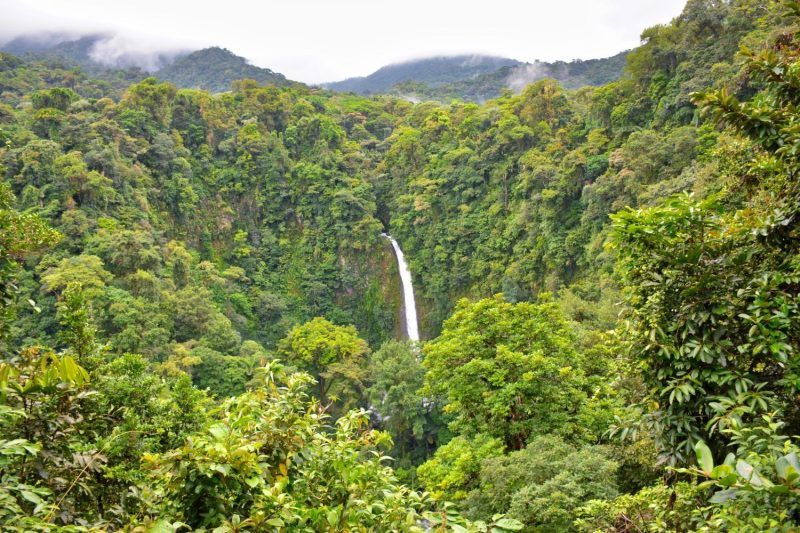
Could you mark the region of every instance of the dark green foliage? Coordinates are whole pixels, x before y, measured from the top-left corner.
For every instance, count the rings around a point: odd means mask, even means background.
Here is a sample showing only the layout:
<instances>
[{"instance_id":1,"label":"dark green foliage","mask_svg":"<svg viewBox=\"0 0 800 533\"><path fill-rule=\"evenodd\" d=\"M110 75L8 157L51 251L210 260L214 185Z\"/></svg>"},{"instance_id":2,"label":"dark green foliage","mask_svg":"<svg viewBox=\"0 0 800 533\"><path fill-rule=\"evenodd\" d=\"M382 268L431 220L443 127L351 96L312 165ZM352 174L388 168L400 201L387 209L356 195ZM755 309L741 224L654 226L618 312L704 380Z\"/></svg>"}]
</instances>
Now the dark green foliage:
<instances>
[{"instance_id":1,"label":"dark green foliage","mask_svg":"<svg viewBox=\"0 0 800 533\"><path fill-rule=\"evenodd\" d=\"M30 214L22 214L13 209L14 197L7 185L3 183L0 187L0 350L6 353L10 325L15 316L15 306L19 291L15 278L18 273L19 261L27 254L57 241L59 237L58 233L54 231L38 216ZM30 300L31 306L36 304Z\"/></svg>"},{"instance_id":2,"label":"dark green foliage","mask_svg":"<svg viewBox=\"0 0 800 533\"><path fill-rule=\"evenodd\" d=\"M570 531L575 515L575 509L592 500L606 500L614 498L618 493L614 477L619 466L609 456L608 451L596 446L588 446L576 449L555 436L542 436L534 439L525 449L503 456L484 460L481 469L479 486L470 495L465 504L471 514L486 516L500 512L519 520L534 531Z\"/></svg>"},{"instance_id":3,"label":"dark green foliage","mask_svg":"<svg viewBox=\"0 0 800 533\"><path fill-rule=\"evenodd\" d=\"M392 340L386 342L370 356L368 364L370 385L365 393L371 407L378 417L378 425L392 436L395 446L393 455L402 461L395 465L397 469L413 467L427 458L438 445L444 424L436 405L424 398L419 392L424 383L425 371L417 348L401 341Z\"/></svg>"},{"instance_id":4,"label":"dark green foliage","mask_svg":"<svg viewBox=\"0 0 800 533\"><path fill-rule=\"evenodd\" d=\"M732 417L749 419L781 408L782 399L794 385L782 379L787 369L792 373L794 350L798 343L796 293L800 274L796 251L785 245L798 239L791 236L791 214L773 208L765 218L755 213L722 214L715 204L678 197L665 206L647 211L621 213L615 217L615 242L622 252L629 292L631 341L639 350L637 355L648 362L643 377L658 393L651 398L661 407L651 414L656 424L664 427L662 449L672 462L685 462L698 439L708 439L707 431L724 429Z\"/></svg>"},{"instance_id":5,"label":"dark green foliage","mask_svg":"<svg viewBox=\"0 0 800 533\"><path fill-rule=\"evenodd\" d=\"M754 96L744 104L724 90L695 94L695 101L738 134L756 157L733 161L729 167L736 179L729 190L702 201L680 195L657 207L638 211L628 209L614 217L614 244L620 251L620 269L627 288L629 310L626 333L631 343L631 353L646 387L642 392L643 428L655 436L663 457L673 463L697 464L697 468L679 468L675 472L705 478L702 507L691 512L692 527L716 530L791 530L796 526L798 465L796 444L788 437L797 433L796 372L800 317L797 304L800 293L800 237L796 228L800 201L796 179L800 166L795 149L794 117L800 96L792 77L799 47L794 33L778 37L772 46L757 55L746 50L748 82L757 88ZM797 2L787 2L795 21L800 13Z\"/></svg>"},{"instance_id":6,"label":"dark green foliage","mask_svg":"<svg viewBox=\"0 0 800 533\"><path fill-rule=\"evenodd\" d=\"M365 159L356 143L345 142L346 132L336 121L347 113L351 103L330 101L330 109L311 106L315 94L303 89L260 88L253 82L236 83L236 94L215 98L198 91L179 91L150 77L128 89L118 104L108 99L63 104L76 98L70 90L49 89L36 92L36 106L57 106L64 119L47 141L26 134L36 116L12 114L14 138L3 150L4 174L25 208L36 209L67 237L36 269L43 293L30 283L25 298L43 302L43 316L50 318L56 310L44 295L57 294L70 282L80 282L93 306L97 328L115 352L136 351L163 362L173 350L168 344L196 341L226 357L237 356L242 337L272 345L294 324L323 313L340 322L356 322L376 344L392 336L399 293L382 280L391 275L392 254L379 238L380 226L374 216L374 192L366 177L372 164L370 148ZM383 103L358 106L357 119L366 124L385 111ZM25 336L46 338L33 330Z\"/></svg>"},{"instance_id":7,"label":"dark green foliage","mask_svg":"<svg viewBox=\"0 0 800 533\"><path fill-rule=\"evenodd\" d=\"M225 398L238 395L244 392L246 384L251 378L254 365L254 361L244 357L236 356L225 356L211 349L203 347L199 347L192 351L192 355L199 359L198 363L192 366L192 371L195 376L194 383L199 389L208 390L215 396L219 398Z\"/></svg>"},{"instance_id":8,"label":"dark green foliage","mask_svg":"<svg viewBox=\"0 0 800 533\"><path fill-rule=\"evenodd\" d=\"M233 82L237 80L248 79L254 80L260 84L285 85L290 83L284 76L267 69L254 66L248 63L244 58L235 55L226 49L216 47L212 47L192 52L182 56L157 71L157 77L184 88L198 88L214 93L229 91Z\"/></svg>"},{"instance_id":9,"label":"dark green foliage","mask_svg":"<svg viewBox=\"0 0 800 533\"><path fill-rule=\"evenodd\" d=\"M791 83L786 65L793 53L768 50L750 58L753 81L764 81L767 87L750 102L743 104L723 91L699 95L695 98L763 150L755 160L736 170L757 180L743 200L735 196L724 204L721 197L700 201L684 196L674 198L661 207L638 211L628 210L614 216L614 242L620 251L624 280L628 286L629 332L637 357L647 362L643 375L659 408L649 414L661 428L662 451L673 462L685 462L698 440L713 440L718 451L725 439L718 433L777 410L794 417L795 351L799 341L797 291L800 280L800 249L796 226L798 197L795 175L799 168L787 119L800 100Z\"/></svg>"}]
</instances>

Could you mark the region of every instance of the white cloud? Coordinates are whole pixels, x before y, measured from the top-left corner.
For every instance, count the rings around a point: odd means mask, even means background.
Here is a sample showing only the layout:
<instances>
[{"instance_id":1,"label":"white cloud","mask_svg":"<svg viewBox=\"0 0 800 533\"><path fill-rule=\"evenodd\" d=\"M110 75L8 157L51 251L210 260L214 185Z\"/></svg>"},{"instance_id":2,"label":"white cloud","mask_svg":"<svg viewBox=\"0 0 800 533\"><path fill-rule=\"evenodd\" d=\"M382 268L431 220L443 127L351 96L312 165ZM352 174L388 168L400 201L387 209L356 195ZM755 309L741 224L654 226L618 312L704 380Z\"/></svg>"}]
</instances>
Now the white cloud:
<instances>
[{"instance_id":1,"label":"white cloud","mask_svg":"<svg viewBox=\"0 0 800 533\"><path fill-rule=\"evenodd\" d=\"M260 65L285 74L290 78L312 83L368 74L382 65L410 58L447 53L484 53L506 56L525 61L605 57L638 44L641 31L647 26L667 22L679 13L685 0L503 0L492 2L465 0L407 0L399 3L382 0L293 0L285 1L139 0L132 2L101 0L0 0L0 39L7 40L21 34L36 31L114 31L124 43L140 44L143 50L189 48L216 45L226 47Z\"/></svg>"}]
</instances>

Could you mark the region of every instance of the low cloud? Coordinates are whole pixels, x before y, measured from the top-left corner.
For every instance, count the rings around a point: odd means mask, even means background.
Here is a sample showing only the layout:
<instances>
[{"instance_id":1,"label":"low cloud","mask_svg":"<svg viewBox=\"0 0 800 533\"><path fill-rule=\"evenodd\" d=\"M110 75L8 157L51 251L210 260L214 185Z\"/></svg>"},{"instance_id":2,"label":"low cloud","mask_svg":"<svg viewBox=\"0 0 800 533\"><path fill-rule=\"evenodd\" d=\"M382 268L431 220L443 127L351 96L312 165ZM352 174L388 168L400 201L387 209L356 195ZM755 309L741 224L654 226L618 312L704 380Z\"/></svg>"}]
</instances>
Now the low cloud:
<instances>
[{"instance_id":1,"label":"low cloud","mask_svg":"<svg viewBox=\"0 0 800 533\"><path fill-rule=\"evenodd\" d=\"M514 68L506 79L506 85L515 92L519 92L527 85L542 79L548 77L549 73L546 67L540 61L519 66Z\"/></svg>"},{"instance_id":2,"label":"low cloud","mask_svg":"<svg viewBox=\"0 0 800 533\"><path fill-rule=\"evenodd\" d=\"M186 50L159 50L148 47L147 43L137 41L116 35L99 38L89 49L89 55L93 60L105 65L117 68L138 67L150 72L156 71L172 61L178 56L185 54Z\"/></svg>"}]
</instances>

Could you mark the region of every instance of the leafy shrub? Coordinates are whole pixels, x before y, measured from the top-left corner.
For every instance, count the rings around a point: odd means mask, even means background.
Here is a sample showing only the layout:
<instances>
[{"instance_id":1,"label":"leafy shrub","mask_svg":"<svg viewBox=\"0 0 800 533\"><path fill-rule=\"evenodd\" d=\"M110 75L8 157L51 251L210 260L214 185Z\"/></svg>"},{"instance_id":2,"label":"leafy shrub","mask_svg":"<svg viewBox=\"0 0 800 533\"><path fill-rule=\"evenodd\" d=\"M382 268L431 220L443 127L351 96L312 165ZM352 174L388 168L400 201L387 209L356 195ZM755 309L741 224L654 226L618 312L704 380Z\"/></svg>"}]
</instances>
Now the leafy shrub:
<instances>
[{"instance_id":1,"label":"leafy shrub","mask_svg":"<svg viewBox=\"0 0 800 533\"><path fill-rule=\"evenodd\" d=\"M619 465L609 457L609 451L599 446L574 447L555 436L542 436L534 439L525 449L503 456L486 459L482 462L479 487L471 493L465 505L471 516L489 516L496 513L503 513L512 518L519 520L529 528L539 531L562 531L570 529L575 509L591 500L609 500L617 496L616 473Z\"/></svg>"}]
</instances>

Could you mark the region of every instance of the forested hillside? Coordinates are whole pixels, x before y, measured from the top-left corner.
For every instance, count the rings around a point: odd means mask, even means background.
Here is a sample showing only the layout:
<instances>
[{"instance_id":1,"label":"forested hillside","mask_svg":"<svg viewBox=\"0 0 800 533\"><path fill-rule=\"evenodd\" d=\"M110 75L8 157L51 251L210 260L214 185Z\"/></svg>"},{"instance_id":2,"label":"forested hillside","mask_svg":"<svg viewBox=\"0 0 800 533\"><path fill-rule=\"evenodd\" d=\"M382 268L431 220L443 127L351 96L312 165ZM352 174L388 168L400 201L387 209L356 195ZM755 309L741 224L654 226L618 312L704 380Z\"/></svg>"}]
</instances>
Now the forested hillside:
<instances>
[{"instance_id":1,"label":"forested hillside","mask_svg":"<svg viewBox=\"0 0 800 533\"><path fill-rule=\"evenodd\" d=\"M179 50L166 50L161 52L131 51L121 48L114 40L115 34L93 34L76 38L69 35L47 33L24 35L2 45L0 50L11 54L20 59L55 70L74 70L74 76L88 75L122 89L151 75L170 82L180 88L203 89L213 93L230 91L234 81L246 79L253 80L261 84L287 85L291 83L286 77L269 69L252 65L246 59L220 47L211 47L193 51Z\"/></svg>"},{"instance_id":2,"label":"forested hillside","mask_svg":"<svg viewBox=\"0 0 800 533\"><path fill-rule=\"evenodd\" d=\"M232 82L242 79L251 79L261 84L286 85L290 82L281 74L249 64L244 58L237 56L228 50L217 47L211 47L184 55L165 65L154 74L159 78L172 83L179 87L203 89L213 93L230 91Z\"/></svg>"},{"instance_id":3,"label":"forested hillside","mask_svg":"<svg viewBox=\"0 0 800 533\"><path fill-rule=\"evenodd\" d=\"M349 78L341 81L328 83L325 87L342 92L354 92L360 94L381 94L389 92L394 85L411 80L434 87L477 77L495 72L499 69L519 66L521 62L508 58L479 55L457 55L416 59L385 66L365 77Z\"/></svg>"},{"instance_id":4,"label":"forested hillside","mask_svg":"<svg viewBox=\"0 0 800 533\"><path fill-rule=\"evenodd\" d=\"M468 101L481 102L498 97L506 90L517 92L526 85L545 78L552 78L568 89L601 85L615 81L621 77L627 53L623 52L610 58L587 60L524 63L513 59L476 55L467 55L424 58L386 66L365 77L360 77L324 84L326 88L343 92L354 92L361 95L392 94L408 99L450 102L455 99Z\"/></svg>"},{"instance_id":5,"label":"forested hillside","mask_svg":"<svg viewBox=\"0 0 800 533\"><path fill-rule=\"evenodd\" d=\"M126 70L139 72L141 76L148 70L157 70L186 54L186 51L176 51L150 52L121 49L113 43L116 36L112 33L93 33L79 36L65 32L42 32L44 33L24 34L2 44L0 50L28 60L58 63L71 67L76 67L94 76L105 76L108 70Z\"/></svg>"},{"instance_id":6,"label":"forested hillside","mask_svg":"<svg viewBox=\"0 0 800 533\"><path fill-rule=\"evenodd\" d=\"M627 54L624 76L599 87L569 89L548 78L484 103L414 104L395 96L362 97L273 80L239 80L225 94L179 88L155 77L102 79L37 60L0 53L0 523L9 531L793 531L800 526L798 351L800 347L800 204L797 111L800 100L800 3L794 0L690 0L678 19L643 31L643 45ZM396 259L384 231L402 244L414 279L424 341L406 343ZM196 57L178 74L187 80L216 64Z\"/></svg>"}]
</instances>

